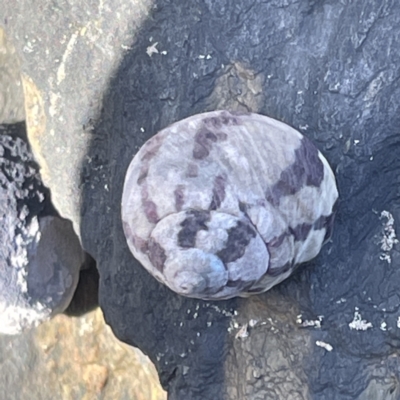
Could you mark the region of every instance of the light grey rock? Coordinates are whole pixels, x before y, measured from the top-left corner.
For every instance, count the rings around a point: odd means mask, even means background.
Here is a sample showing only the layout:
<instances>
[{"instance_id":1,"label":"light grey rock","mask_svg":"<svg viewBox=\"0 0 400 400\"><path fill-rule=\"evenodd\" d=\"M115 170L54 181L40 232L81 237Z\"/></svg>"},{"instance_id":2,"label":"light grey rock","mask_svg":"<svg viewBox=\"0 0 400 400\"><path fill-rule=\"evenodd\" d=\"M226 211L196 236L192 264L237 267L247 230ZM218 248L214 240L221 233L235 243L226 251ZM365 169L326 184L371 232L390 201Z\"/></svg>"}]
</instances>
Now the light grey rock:
<instances>
[{"instance_id":1,"label":"light grey rock","mask_svg":"<svg viewBox=\"0 0 400 400\"><path fill-rule=\"evenodd\" d=\"M289 276L298 264L309 261L318 254L323 244L331 235L334 217L334 206L338 198L335 177L327 161L310 140L286 124L258 114L231 113L227 111L216 111L193 116L173 124L146 142L132 160L126 175L122 200L122 217L124 230L130 250L150 273L177 293L191 297L206 299L222 299L264 292Z\"/></svg>"}]
</instances>

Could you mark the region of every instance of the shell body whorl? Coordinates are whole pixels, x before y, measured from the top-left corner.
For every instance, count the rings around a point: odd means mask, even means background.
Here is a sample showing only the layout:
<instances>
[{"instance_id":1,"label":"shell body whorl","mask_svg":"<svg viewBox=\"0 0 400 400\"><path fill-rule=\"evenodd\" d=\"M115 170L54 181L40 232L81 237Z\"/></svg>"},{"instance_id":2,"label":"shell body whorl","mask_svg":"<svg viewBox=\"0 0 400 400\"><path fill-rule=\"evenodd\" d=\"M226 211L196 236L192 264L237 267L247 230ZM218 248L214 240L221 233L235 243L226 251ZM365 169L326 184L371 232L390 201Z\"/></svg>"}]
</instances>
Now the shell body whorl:
<instances>
[{"instance_id":1,"label":"shell body whorl","mask_svg":"<svg viewBox=\"0 0 400 400\"><path fill-rule=\"evenodd\" d=\"M216 111L193 116L173 124L160 132L145 143L133 159L126 174L122 199L122 218L124 231L130 251L152 275L176 292L185 296L206 299L223 299L266 291L289 276L296 265L310 260L318 254L323 244L331 235L335 204L338 197L335 178L327 161L313 144L297 131L283 123L258 114L235 115L225 111Z\"/></svg>"}]
</instances>

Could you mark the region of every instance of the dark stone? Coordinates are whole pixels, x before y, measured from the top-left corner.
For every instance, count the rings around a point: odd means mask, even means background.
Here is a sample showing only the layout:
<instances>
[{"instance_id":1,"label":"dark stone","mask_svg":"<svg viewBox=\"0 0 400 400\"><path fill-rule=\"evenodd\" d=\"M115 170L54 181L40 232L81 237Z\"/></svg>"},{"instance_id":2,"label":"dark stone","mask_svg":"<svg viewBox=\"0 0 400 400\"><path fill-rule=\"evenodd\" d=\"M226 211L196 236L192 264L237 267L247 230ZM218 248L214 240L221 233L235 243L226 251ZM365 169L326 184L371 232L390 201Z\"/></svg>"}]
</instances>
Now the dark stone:
<instances>
[{"instance_id":1,"label":"dark stone","mask_svg":"<svg viewBox=\"0 0 400 400\"><path fill-rule=\"evenodd\" d=\"M256 237L256 233L253 227L245 220L239 220L236 226L229 229L228 232L228 239L226 244L224 248L217 253L217 255L221 260L225 264L232 262L240 258L244 255L246 248L252 239Z\"/></svg>"},{"instance_id":2,"label":"dark stone","mask_svg":"<svg viewBox=\"0 0 400 400\"><path fill-rule=\"evenodd\" d=\"M303 137L300 147L295 152L295 161L287 168L282 172L279 181L268 190L266 194L266 199L276 206L279 205L280 199L282 197L295 194L297 192L305 186L310 186L319 187L323 179L324 173L324 168L322 162L318 156L318 150L312 142L308 138Z\"/></svg>"},{"instance_id":3,"label":"dark stone","mask_svg":"<svg viewBox=\"0 0 400 400\"><path fill-rule=\"evenodd\" d=\"M186 212L187 217L181 224L182 229L180 231L178 235L178 245L184 248L188 248L195 247L196 241L196 235L199 230L208 230L206 223L210 218L209 212L205 211L191 210Z\"/></svg>"},{"instance_id":4,"label":"dark stone","mask_svg":"<svg viewBox=\"0 0 400 400\"><path fill-rule=\"evenodd\" d=\"M95 309L99 306L98 298L99 280L99 274L96 265L95 260L87 254L85 262L86 267L81 270L78 284L73 297L68 307L64 312L67 315L76 317L81 316Z\"/></svg>"}]
</instances>

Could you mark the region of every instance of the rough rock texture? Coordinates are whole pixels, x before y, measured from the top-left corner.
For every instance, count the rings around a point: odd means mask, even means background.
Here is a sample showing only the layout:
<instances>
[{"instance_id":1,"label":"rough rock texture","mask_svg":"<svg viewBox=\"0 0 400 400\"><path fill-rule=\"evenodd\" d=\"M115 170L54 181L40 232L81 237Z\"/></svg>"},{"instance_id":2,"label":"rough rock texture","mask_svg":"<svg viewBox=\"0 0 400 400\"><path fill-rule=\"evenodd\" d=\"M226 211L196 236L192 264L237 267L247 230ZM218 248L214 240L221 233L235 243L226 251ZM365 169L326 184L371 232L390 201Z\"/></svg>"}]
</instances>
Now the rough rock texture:
<instances>
[{"instance_id":1,"label":"rough rock texture","mask_svg":"<svg viewBox=\"0 0 400 400\"><path fill-rule=\"evenodd\" d=\"M149 360L138 350L118 341L109 327L105 325L101 310L98 309L78 318L71 318L61 314L44 323L37 328L16 336L0 336L0 399L5 400L51 400L55 399L72 400L113 400L117 399L138 400L166 400L166 394L159 384L156 370Z\"/></svg>"},{"instance_id":2,"label":"rough rock texture","mask_svg":"<svg viewBox=\"0 0 400 400\"><path fill-rule=\"evenodd\" d=\"M155 362L163 384L172 399L278 399L399 399L400 299L398 293L400 274L396 226L399 220L400 120L400 54L397 47L400 30L400 3L390 0L343 1L245 0L238 3L222 0L209 1L155 0L152 4L121 1L38 1L18 0L0 5L3 26L13 39L22 63L27 104L30 138L61 214L72 218L80 231L84 247L96 259L100 272L100 300L107 321L119 338L142 349ZM134 154L147 139L171 123L200 112L222 108L245 109L264 114L293 126L316 143L334 169L341 195L333 238L313 263L266 294L248 299L214 303L181 298L153 280L132 258L124 238L120 216L123 177ZM253 328L245 327L253 319L259 321ZM232 321L231 312L239 313Z\"/></svg>"},{"instance_id":3,"label":"rough rock texture","mask_svg":"<svg viewBox=\"0 0 400 400\"><path fill-rule=\"evenodd\" d=\"M16 336L0 335L0 399L5 400L42 400L58 398L67 400L76 398L89 400L98 399L115 399L124 396L128 399L137 400L161 400L166 398L165 392L161 389L155 369L148 358L143 356L140 350L121 344L106 325L100 310L83 315L97 306L98 278L95 262L86 255L85 268L81 271L78 285L73 298L67 310L68 315L76 315L78 318L70 318L60 315L49 321L44 323L37 329L27 330ZM0 95L5 101L5 106L0 111L0 122L11 122L23 108L23 99L22 92L14 80L20 77L11 43L6 40L6 47L0 47L0 69L8 79L0 80ZM2 125L8 135L20 135L26 141L25 125L21 123ZM30 153L25 167L33 167L33 177L36 177L36 166L32 165Z\"/></svg>"},{"instance_id":4,"label":"rough rock texture","mask_svg":"<svg viewBox=\"0 0 400 400\"><path fill-rule=\"evenodd\" d=\"M72 227L71 222L58 217L52 209L48 190L42 186L37 165L34 161L30 150L23 138L26 126L22 123L13 125L0 125L0 333L15 334L65 310L69 304L75 291L79 277L79 271L83 263L83 252L78 239Z\"/></svg>"},{"instance_id":5,"label":"rough rock texture","mask_svg":"<svg viewBox=\"0 0 400 400\"><path fill-rule=\"evenodd\" d=\"M121 204L123 226L128 245L134 256L157 279L179 294L204 300L223 299L265 292L288 277L300 263L310 261L318 254L322 246L331 236L334 218L334 207L338 197L335 178L326 160L310 140L285 124L259 114L216 111L192 116L176 123L161 131L145 143L132 161L126 174Z\"/></svg>"}]
</instances>

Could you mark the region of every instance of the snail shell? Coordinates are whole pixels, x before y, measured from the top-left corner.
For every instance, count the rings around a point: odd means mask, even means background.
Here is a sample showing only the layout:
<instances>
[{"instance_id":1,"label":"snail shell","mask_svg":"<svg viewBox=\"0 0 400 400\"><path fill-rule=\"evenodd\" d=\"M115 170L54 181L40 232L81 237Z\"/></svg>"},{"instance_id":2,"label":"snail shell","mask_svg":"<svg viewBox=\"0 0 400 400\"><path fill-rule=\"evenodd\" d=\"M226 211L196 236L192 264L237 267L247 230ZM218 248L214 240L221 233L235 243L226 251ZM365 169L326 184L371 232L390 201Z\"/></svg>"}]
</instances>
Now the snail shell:
<instances>
[{"instance_id":1,"label":"snail shell","mask_svg":"<svg viewBox=\"0 0 400 400\"><path fill-rule=\"evenodd\" d=\"M161 131L145 143L133 159L126 174L122 199L122 218L124 231L130 251L154 277L180 295L204 299L222 299L264 292L288 277L296 266L315 257L331 234L334 216L334 208L338 195L334 175L328 163L311 141L289 126L268 117L256 114L236 115L223 110L193 116L175 123Z\"/></svg>"}]
</instances>

